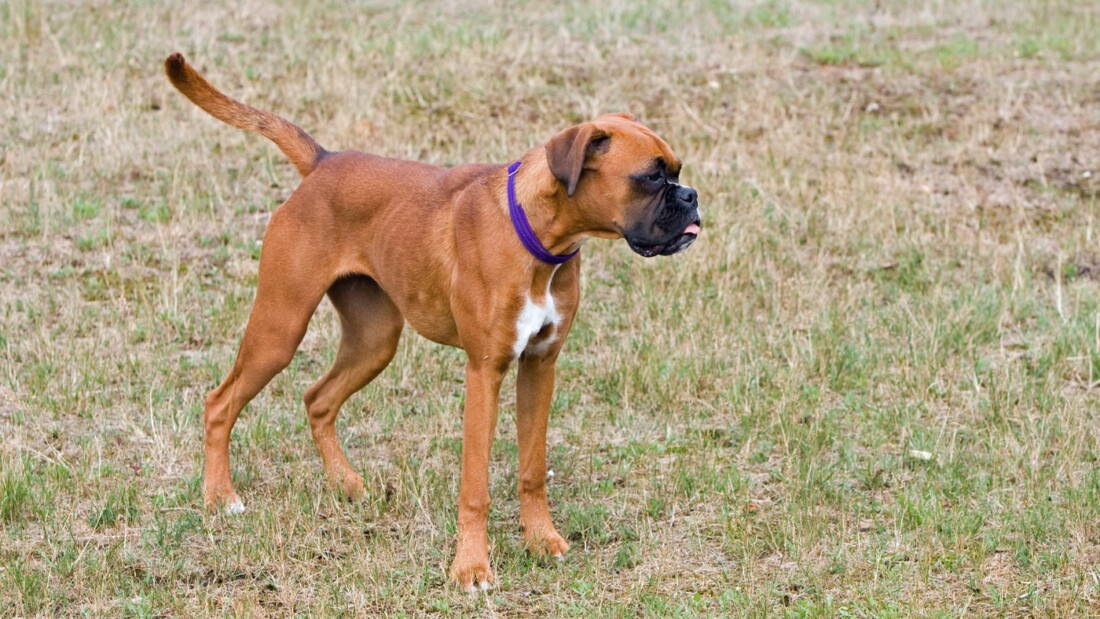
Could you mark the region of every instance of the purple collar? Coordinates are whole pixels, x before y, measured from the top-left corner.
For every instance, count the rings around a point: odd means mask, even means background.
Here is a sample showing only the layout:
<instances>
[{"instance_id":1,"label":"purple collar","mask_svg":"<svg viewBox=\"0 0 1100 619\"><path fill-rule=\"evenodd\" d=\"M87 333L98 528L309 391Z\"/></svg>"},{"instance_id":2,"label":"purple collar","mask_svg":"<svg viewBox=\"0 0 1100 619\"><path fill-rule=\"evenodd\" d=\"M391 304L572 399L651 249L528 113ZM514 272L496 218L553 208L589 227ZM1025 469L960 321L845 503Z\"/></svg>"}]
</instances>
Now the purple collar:
<instances>
[{"instance_id":1,"label":"purple collar","mask_svg":"<svg viewBox=\"0 0 1100 619\"><path fill-rule=\"evenodd\" d=\"M521 161L514 161L508 168L507 193L510 217L517 236L528 251L537 259L548 264L559 265L574 257L579 251L579 249L567 254L557 255L550 253L541 243L532 229L522 207L518 202L515 196L515 174L521 165Z\"/></svg>"}]
</instances>

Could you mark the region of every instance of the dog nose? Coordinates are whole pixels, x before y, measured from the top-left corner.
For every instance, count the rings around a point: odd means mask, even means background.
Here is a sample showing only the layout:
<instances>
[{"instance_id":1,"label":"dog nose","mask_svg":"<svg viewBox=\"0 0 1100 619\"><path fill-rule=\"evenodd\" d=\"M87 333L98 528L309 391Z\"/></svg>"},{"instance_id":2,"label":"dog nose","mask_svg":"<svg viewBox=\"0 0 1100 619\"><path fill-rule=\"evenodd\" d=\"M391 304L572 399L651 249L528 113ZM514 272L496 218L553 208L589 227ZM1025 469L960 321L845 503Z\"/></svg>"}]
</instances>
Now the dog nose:
<instances>
[{"instance_id":1,"label":"dog nose","mask_svg":"<svg viewBox=\"0 0 1100 619\"><path fill-rule=\"evenodd\" d=\"M695 206L697 203L697 198L698 196L697 191L692 188L680 186L679 191L679 199L689 206Z\"/></svg>"}]
</instances>

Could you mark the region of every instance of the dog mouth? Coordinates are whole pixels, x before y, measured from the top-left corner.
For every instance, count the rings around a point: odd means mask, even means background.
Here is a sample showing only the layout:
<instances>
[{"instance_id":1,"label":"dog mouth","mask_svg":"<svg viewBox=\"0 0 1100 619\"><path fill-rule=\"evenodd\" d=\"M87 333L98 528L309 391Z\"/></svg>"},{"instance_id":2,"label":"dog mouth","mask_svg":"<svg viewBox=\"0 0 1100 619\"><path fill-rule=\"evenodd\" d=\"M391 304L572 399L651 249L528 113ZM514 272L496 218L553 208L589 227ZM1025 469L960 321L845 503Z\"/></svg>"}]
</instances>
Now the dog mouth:
<instances>
[{"instance_id":1,"label":"dog mouth","mask_svg":"<svg viewBox=\"0 0 1100 619\"><path fill-rule=\"evenodd\" d=\"M701 221L697 219L691 223L678 235L662 243L648 243L630 237L626 237L629 246L636 253L645 257L651 257L659 255L667 256L675 254L687 248L696 240L701 231Z\"/></svg>"}]
</instances>

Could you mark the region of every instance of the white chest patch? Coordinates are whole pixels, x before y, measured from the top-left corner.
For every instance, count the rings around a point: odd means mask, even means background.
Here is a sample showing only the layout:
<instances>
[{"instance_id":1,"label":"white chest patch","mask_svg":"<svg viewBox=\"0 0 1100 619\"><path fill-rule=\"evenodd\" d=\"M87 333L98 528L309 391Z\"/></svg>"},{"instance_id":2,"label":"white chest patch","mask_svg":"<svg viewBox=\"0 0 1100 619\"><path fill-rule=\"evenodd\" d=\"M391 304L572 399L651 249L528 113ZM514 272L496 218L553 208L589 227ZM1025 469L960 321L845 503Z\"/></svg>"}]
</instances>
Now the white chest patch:
<instances>
[{"instance_id":1,"label":"white chest patch","mask_svg":"<svg viewBox=\"0 0 1100 619\"><path fill-rule=\"evenodd\" d=\"M524 305L516 321L516 340L513 346L513 350L516 357L520 356L528 347L532 337L548 325L557 325L560 320L560 316L556 310L554 298L550 293L550 284L554 276L552 274L547 284L547 290L540 304L534 302L529 294L525 298ZM545 347L555 341L556 336L552 334L538 343L538 347Z\"/></svg>"},{"instance_id":2,"label":"white chest patch","mask_svg":"<svg viewBox=\"0 0 1100 619\"><path fill-rule=\"evenodd\" d=\"M516 340L513 346L514 353L517 357L527 349L530 339L547 325L556 325L560 319L555 307L553 297L547 294L542 304L537 304L528 296L516 322ZM538 344L544 345L554 341L554 337L550 336Z\"/></svg>"}]
</instances>

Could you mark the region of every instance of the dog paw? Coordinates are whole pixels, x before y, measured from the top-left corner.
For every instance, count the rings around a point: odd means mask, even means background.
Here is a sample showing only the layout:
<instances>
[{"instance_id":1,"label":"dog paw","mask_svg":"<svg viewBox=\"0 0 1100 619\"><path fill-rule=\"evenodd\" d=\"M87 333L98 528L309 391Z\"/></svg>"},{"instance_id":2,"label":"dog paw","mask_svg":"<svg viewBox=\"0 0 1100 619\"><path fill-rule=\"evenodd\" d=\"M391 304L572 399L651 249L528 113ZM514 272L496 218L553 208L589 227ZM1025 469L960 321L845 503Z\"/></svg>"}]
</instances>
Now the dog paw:
<instances>
[{"instance_id":1,"label":"dog paw","mask_svg":"<svg viewBox=\"0 0 1100 619\"><path fill-rule=\"evenodd\" d=\"M225 514L232 515L244 513L246 509L243 503L232 487L229 488L204 488L204 505L208 512L212 513L217 512L220 508Z\"/></svg>"},{"instance_id":2,"label":"dog paw","mask_svg":"<svg viewBox=\"0 0 1100 619\"><path fill-rule=\"evenodd\" d=\"M569 550L570 546L559 534L553 539L545 541L546 552L548 553L558 560L564 560L565 553Z\"/></svg>"},{"instance_id":3,"label":"dog paw","mask_svg":"<svg viewBox=\"0 0 1100 619\"><path fill-rule=\"evenodd\" d=\"M549 555L559 560L564 560L565 553L569 550L570 546L565 540L552 526L549 530L543 529L539 529L525 534L525 544L529 552L537 556Z\"/></svg>"},{"instance_id":4,"label":"dog paw","mask_svg":"<svg viewBox=\"0 0 1100 619\"><path fill-rule=\"evenodd\" d=\"M353 501L361 499L366 493L364 482L362 476L353 471L347 471L338 474L330 475L329 478L331 485L338 491Z\"/></svg>"},{"instance_id":5,"label":"dog paw","mask_svg":"<svg viewBox=\"0 0 1100 619\"><path fill-rule=\"evenodd\" d=\"M486 591L494 586L495 577L489 566L487 558L469 560L457 555L450 569L450 577L452 582L467 593L475 593L479 591Z\"/></svg>"}]
</instances>

